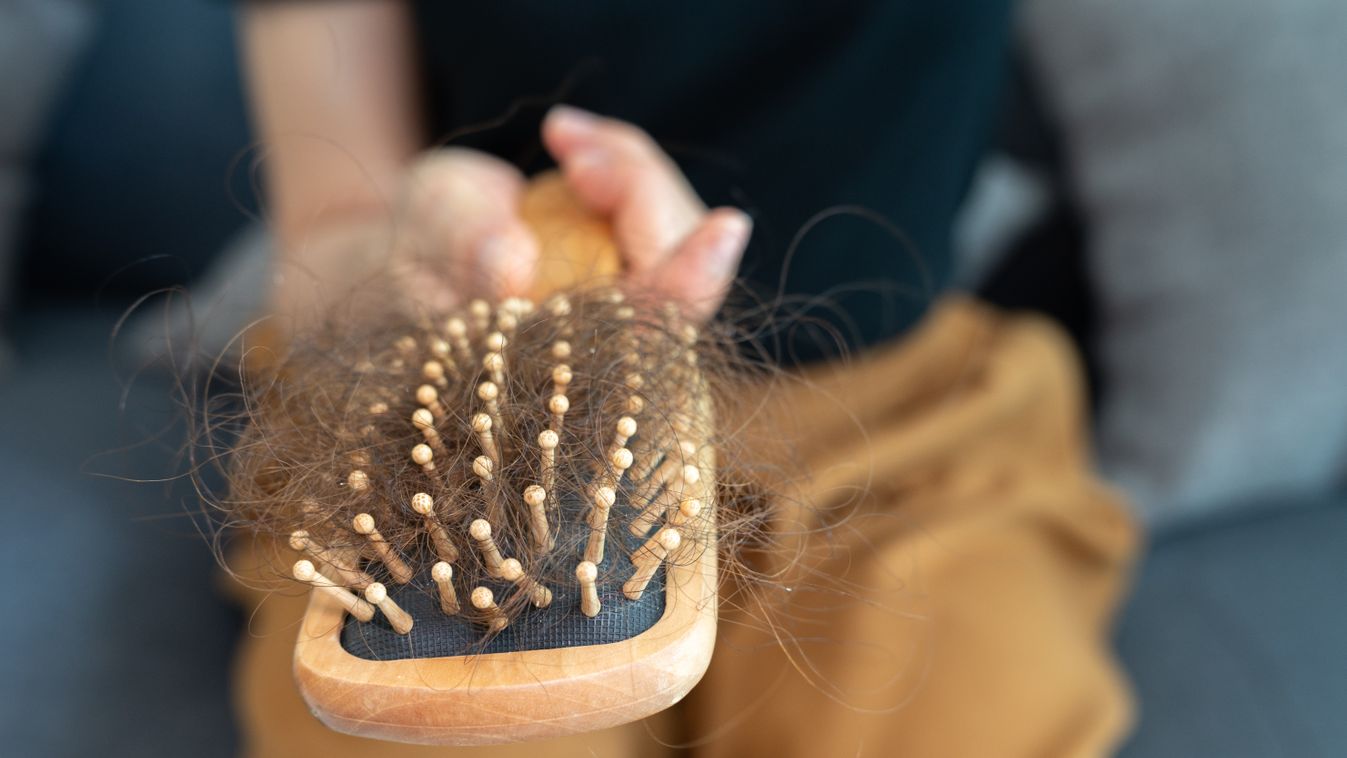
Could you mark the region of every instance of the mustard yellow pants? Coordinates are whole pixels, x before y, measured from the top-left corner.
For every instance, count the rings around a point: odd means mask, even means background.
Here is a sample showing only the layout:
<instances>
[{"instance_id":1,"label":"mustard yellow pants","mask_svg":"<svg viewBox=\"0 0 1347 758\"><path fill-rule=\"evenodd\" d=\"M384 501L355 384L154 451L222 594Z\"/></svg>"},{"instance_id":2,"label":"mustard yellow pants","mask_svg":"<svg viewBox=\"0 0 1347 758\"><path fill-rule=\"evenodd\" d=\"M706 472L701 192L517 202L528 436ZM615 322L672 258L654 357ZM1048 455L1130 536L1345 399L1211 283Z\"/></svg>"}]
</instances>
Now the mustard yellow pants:
<instances>
[{"instance_id":1,"label":"mustard yellow pants","mask_svg":"<svg viewBox=\"0 0 1347 758\"><path fill-rule=\"evenodd\" d=\"M365 740L330 732L308 713L290 678L290 659L304 598L260 597L238 659L236 692L247 754L261 756L609 756L631 755L995 757L1108 755L1132 720L1128 690L1109 649L1109 628L1137 546L1136 530L1120 500L1091 474L1080 378L1069 346L1053 327L1036 318L1001 314L960 297L939 303L921 327L899 344L745 391L767 398L746 421L745 439L774 440L752 471L788 470L790 485L770 510L771 549L749 556L757 572L773 576L772 583L726 582L716 653L706 678L681 705L638 724L545 742L474 749L428 748Z\"/></svg>"}]
</instances>

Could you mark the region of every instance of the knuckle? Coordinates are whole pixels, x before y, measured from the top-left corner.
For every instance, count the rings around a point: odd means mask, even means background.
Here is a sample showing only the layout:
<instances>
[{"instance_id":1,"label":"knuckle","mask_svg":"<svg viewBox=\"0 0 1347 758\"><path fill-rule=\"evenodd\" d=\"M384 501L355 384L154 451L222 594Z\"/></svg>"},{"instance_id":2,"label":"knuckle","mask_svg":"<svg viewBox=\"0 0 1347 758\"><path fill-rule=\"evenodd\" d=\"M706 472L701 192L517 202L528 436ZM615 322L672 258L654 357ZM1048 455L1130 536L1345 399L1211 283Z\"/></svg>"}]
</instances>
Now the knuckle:
<instances>
[{"instance_id":1,"label":"knuckle","mask_svg":"<svg viewBox=\"0 0 1347 758\"><path fill-rule=\"evenodd\" d=\"M663 152L649 134L642 129L624 121L614 121L607 127L609 138L616 149L630 159L647 162L663 159Z\"/></svg>"},{"instance_id":2,"label":"knuckle","mask_svg":"<svg viewBox=\"0 0 1347 758\"><path fill-rule=\"evenodd\" d=\"M404 194L407 205L412 212L425 212L436 213L451 212L464 200L464 193L472 190L473 183L466 169L467 156L448 154L426 156L417 160L410 170L405 185Z\"/></svg>"},{"instance_id":3,"label":"knuckle","mask_svg":"<svg viewBox=\"0 0 1347 758\"><path fill-rule=\"evenodd\" d=\"M454 148L430 150L422 153L415 158L410 166L409 173L412 177L431 178L447 174L452 174L461 170L465 161L468 157L461 149Z\"/></svg>"}]
</instances>

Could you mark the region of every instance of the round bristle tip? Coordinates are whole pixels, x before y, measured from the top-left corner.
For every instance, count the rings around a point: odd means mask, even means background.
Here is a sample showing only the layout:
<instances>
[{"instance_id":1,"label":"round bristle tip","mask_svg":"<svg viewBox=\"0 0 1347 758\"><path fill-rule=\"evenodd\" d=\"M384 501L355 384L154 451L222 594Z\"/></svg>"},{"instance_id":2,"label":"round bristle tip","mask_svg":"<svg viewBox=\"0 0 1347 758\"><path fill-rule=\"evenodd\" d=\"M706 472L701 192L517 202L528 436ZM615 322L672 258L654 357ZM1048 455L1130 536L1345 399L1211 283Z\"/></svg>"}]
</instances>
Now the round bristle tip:
<instances>
[{"instance_id":1,"label":"round bristle tip","mask_svg":"<svg viewBox=\"0 0 1347 758\"><path fill-rule=\"evenodd\" d=\"M494 603L494 596L491 590L486 587L476 587L471 594L471 601L474 606L480 610L484 610L491 607Z\"/></svg>"},{"instance_id":2,"label":"round bristle tip","mask_svg":"<svg viewBox=\"0 0 1347 758\"><path fill-rule=\"evenodd\" d=\"M677 549L681 543L681 535L675 529L663 529L657 538L660 545L667 550L670 551Z\"/></svg>"},{"instance_id":3,"label":"round bristle tip","mask_svg":"<svg viewBox=\"0 0 1347 758\"><path fill-rule=\"evenodd\" d=\"M417 402L423 405L430 405L438 400L438 392L433 386L426 384L419 386L416 392L416 398Z\"/></svg>"},{"instance_id":4,"label":"round bristle tip","mask_svg":"<svg viewBox=\"0 0 1347 758\"><path fill-rule=\"evenodd\" d=\"M435 563L431 570L431 575L434 582L441 583L451 581L453 576L453 570L452 565L443 561Z\"/></svg>"},{"instance_id":5,"label":"round bristle tip","mask_svg":"<svg viewBox=\"0 0 1347 758\"><path fill-rule=\"evenodd\" d=\"M477 390L477 394L480 399L484 401L489 402L497 399L499 395L499 389L495 383L490 381L486 381L479 384Z\"/></svg>"},{"instance_id":6,"label":"round bristle tip","mask_svg":"<svg viewBox=\"0 0 1347 758\"><path fill-rule=\"evenodd\" d=\"M594 582L597 578L597 566L593 563L589 561L582 561L577 565L576 572L577 579L583 582Z\"/></svg>"},{"instance_id":7,"label":"round bristle tip","mask_svg":"<svg viewBox=\"0 0 1347 758\"><path fill-rule=\"evenodd\" d=\"M377 582L372 582L365 588L364 593L365 599L376 605L382 603L387 597L387 590L384 584Z\"/></svg>"},{"instance_id":8,"label":"round bristle tip","mask_svg":"<svg viewBox=\"0 0 1347 758\"><path fill-rule=\"evenodd\" d=\"M316 569L311 561L302 559L296 562L293 567L293 574L296 579L306 582L311 580L316 574Z\"/></svg>"},{"instance_id":9,"label":"round bristle tip","mask_svg":"<svg viewBox=\"0 0 1347 758\"><path fill-rule=\"evenodd\" d=\"M492 528L489 522L484 519L476 519L470 525L469 532L472 537L477 540L485 540L491 537L492 533Z\"/></svg>"},{"instance_id":10,"label":"round bristle tip","mask_svg":"<svg viewBox=\"0 0 1347 758\"><path fill-rule=\"evenodd\" d=\"M433 511L434 503L432 496L424 492L418 492L413 495L410 501L410 504L413 510L422 515L427 515Z\"/></svg>"},{"instance_id":11,"label":"round bristle tip","mask_svg":"<svg viewBox=\"0 0 1347 758\"><path fill-rule=\"evenodd\" d=\"M350 472L347 477L347 484L353 490L359 492L366 491L369 487L369 476L362 470L357 469Z\"/></svg>"},{"instance_id":12,"label":"round bristle tip","mask_svg":"<svg viewBox=\"0 0 1347 758\"><path fill-rule=\"evenodd\" d=\"M425 465L433 461L433 452L429 445L423 443L417 445L412 449L411 454L412 460L419 465Z\"/></svg>"}]
</instances>

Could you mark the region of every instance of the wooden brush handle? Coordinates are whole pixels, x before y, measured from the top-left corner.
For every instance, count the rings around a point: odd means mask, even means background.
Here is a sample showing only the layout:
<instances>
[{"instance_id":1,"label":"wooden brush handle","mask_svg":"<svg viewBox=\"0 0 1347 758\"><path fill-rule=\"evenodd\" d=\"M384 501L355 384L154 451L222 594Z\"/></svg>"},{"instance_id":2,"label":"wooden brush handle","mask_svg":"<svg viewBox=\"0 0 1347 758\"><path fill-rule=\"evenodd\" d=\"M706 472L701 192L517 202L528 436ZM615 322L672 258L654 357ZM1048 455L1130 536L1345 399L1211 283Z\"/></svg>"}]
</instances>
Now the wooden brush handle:
<instances>
[{"instance_id":1,"label":"wooden brush handle","mask_svg":"<svg viewBox=\"0 0 1347 758\"><path fill-rule=\"evenodd\" d=\"M611 283L620 271L620 260L610 225L583 205L571 191L559 172L549 171L537 176L530 181L523 195L520 212L523 218L539 239L541 252L535 283L529 296L538 302L556 292L584 285Z\"/></svg>"}]
</instances>

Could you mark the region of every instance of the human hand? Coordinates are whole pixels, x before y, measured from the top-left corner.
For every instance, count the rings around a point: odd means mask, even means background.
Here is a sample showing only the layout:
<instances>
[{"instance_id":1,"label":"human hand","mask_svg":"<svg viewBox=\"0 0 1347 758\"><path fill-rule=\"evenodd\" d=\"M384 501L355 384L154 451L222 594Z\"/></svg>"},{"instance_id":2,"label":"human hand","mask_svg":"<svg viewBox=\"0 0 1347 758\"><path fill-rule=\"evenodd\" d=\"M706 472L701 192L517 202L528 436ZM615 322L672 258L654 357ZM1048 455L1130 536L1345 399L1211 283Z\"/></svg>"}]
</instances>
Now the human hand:
<instances>
[{"instance_id":1,"label":"human hand","mask_svg":"<svg viewBox=\"0 0 1347 758\"><path fill-rule=\"evenodd\" d=\"M624 286L678 302L691 317L705 320L715 313L732 281L751 232L751 221L743 212L733 208L707 209L670 158L642 131L628 123L559 105L548 114L543 126L543 139L576 196L591 210L610 221L622 261ZM463 297L520 295L532 288L540 246L518 213L526 179L513 166L485 153L453 147L426 154L410 170L399 206L393 267L403 272L404 290L415 302L438 308L451 306Z\"/></svg>"}]
</instances>

